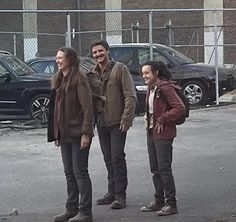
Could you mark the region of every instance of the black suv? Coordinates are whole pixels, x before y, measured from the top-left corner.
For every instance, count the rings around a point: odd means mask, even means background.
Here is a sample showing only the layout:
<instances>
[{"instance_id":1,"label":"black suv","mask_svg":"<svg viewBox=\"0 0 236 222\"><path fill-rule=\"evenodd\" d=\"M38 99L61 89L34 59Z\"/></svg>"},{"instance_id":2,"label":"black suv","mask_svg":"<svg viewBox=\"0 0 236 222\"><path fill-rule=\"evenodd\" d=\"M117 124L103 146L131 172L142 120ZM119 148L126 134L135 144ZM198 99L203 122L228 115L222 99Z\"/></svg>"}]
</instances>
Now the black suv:
<instances>
[{"instance_id":1,"label":"black suv","mask_svg":"<svg viewBox=\"0 0 236 222\"><path fill-rule=\"evenodd\" d=\"M30 66L15 56L8 52L4 51L0 51L0 120L13 119L33 119L37 120L41 122L47 122L49 109L50 93L51 92L50 87L49 81L53 73L57 70L57 66L55 62L55 57L41 58L33 59L29 62L35 69ZM95 64L93 60L85 57L81 57L81 61L80 65L83 70L87 71Z\"/></svg>"},{"instance_id":2,"label":"black suv","mask_svg":"<svg viewBox=\"0 0 236 222\"><path fill-rule=\"evenodd\" d=\"M34 69L33 69L25 63L15 56L5 51L0 51L0 120L11 119L28 119L32 118L37 120L41 122L47 122L48 111L50 90L49 81L50 76L44 74L36 73Z\"/></svg>"},{"instance_id":3,"label":"black suv","mask_svg":"<svg viewBox=\"0 0 236 222\"><path fill-rule=\"evenodd\" d=\"M206 105L208 101L215 101L215 70L214 66L209 65L201 63L197 63L192 60L181 53L177 51L172 48L162 45L158 44L153 44L153 60L161 61L165 63L169 68L174 80L176 80L181 86L184 94L189 100L191 105ZM136 76L136 77L141 83L140 68L141 64L142 64L148 60L150 60L150 45L143 43L132 43L128 44L124 44L110 45L110 52L112 57L115 61L119 61L125 63L131 71L132 76ZM224 68L219 68L219 89L221 95L224 91L228 91L234 89L235 85L235 78L233 75L232 70ZM144 99L142 102L144 103Z\"/></svg>"}]
</instances>

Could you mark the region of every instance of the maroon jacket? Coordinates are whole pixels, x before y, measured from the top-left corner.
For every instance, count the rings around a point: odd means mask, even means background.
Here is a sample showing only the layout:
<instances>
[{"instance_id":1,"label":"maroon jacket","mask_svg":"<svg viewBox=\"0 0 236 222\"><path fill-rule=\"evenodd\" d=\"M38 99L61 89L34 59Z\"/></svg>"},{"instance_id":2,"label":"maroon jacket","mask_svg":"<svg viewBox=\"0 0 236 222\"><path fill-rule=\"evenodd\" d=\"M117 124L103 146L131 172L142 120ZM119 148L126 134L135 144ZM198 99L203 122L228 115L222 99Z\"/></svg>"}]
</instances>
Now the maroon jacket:
<instances>
[{"instance_id":1,"label":"maroon jacket","mask_svg":"<svg viewBox=\"0 0 236 222\"><path fill-rule=\"evenodd\" d=\"M176 135L176 126L175 122L185 111L185 107L182 101L177 94L176 90L181 90L180 86L176 85L176 83L172 81L167 81L161 80L156 91L154 98L153 107L154 111L153 116L153 135L152 135L154 139L172 139L177 136ZM159 134L154 130L157 122L163 124L164 128L163 132L159 133ZM149 90L147 93L146 103L147 105L147 117L149 120L148 113L149 115L148 108L148 99L150 92ZM149 122L148 120L148 124L149 126Z\"/></svg>"}]
</instances>

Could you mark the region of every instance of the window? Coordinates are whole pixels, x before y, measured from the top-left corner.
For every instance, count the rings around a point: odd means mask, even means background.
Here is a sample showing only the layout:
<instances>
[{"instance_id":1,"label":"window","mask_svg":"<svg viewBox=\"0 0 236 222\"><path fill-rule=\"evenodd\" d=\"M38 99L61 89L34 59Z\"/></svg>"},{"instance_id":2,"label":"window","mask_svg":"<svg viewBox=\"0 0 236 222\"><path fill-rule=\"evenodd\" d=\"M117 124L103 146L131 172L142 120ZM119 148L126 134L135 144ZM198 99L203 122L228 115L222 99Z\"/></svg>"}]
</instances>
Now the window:
<instances>
[{"instance_id":1,"label":"window","mask_svg":"<svg viewBox=\"0 0 236 222\"><path fill-rule=\"evenodd\" d=\"M8 70L1 64L0 65L0 78L1 80L6 78L9 74Z\"/></svg>"},{"instance_id":2,"label":"window","mask_svg":"<svg viewBox=\"0 0 236 222\"><path fill-rule=\"evenodd\" d=\"M115 61L121 62L127 65L127 66L131 66L132 65L134 61L133 60L133 50L132 48L124 47L118 47L116 48L111 48L110 50L112 59Z\"/></svg>"},{"instance_id":3,"label":"window","mask_svg":"<svg viewBox=\"0 0 236 222\"><path fill-rule=\"evenodd\" d=\"M141 48L138 50L138 54L139 64L141 65L147 61L150 60L150 50L146 48ZM167 59L158 52L156 51L154 51L153 54L153 60L157 61L161 61L165 63L166 64L168 64L169 63Z\"/></svg>"},{"instance_id":4,"label":"window","mask_svg":"<svg viewBox=\"0 0 236 222\"><path fill-rule=\"evenodd\" d=\"M38 61L36 62L32 64L31 63L31 67L35 70L40 73L44 73L53 74L55 72L54 67L54 61Z\"/></svg>"}]
</instances>

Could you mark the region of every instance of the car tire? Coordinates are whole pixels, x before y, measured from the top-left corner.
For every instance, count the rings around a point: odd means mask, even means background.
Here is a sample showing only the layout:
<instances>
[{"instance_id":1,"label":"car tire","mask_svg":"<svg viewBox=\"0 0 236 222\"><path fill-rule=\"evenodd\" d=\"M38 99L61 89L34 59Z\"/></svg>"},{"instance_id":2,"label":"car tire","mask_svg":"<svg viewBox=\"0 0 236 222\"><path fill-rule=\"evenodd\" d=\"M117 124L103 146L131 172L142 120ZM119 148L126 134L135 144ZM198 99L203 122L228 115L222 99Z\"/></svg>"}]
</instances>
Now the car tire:
<instances>
[{"instance_id":1,"label":"car tire","mask_svg":"<svg viewBox=\"0 0 236 222\"><path fill-rule=\"evenodd\" d=\"M47 123L48 121L49 108L50 96L47 94L39 94L32 98L32 99L29 105L29 115L30 115L32 119L39 121L41 123Z\"/></svg>"},{"instance_id":2,"label":"car tire","mask_svg":"<svg viewBox=\"0 0 236 222\"><path fill-rule=\"evenodd\" d=\"M189 99L189 101L190 105L195 106L202 105L206 105L207 99L208 98L207 94L207 90L205 86L202 82L196 80L192 80L183 84L182 87L183 95L184 93L185 97Z\"/></svg>"}]
</instances>

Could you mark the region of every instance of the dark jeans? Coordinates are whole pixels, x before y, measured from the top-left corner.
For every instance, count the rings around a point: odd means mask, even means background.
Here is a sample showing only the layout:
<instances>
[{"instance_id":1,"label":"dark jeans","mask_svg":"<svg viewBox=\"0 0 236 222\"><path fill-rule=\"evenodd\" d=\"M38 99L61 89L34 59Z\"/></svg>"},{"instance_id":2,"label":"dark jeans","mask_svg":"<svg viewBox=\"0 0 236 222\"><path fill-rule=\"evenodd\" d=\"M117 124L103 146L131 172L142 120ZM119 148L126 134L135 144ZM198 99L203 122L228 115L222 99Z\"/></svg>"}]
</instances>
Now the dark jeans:
<instances>
[{"instance_id":1,"label":"dark jeans","mask_svg":"<svg viewBox=\"0 0 236 222\"><path fill-rule=\"evenodd\" d=\"M116 126L108 127L97 127L100 144L106 166L108 173L108 192L113 193L116 195L125 196L128 182L127 175L127 169L125 156L124 150L126 138L127 133L121 132L119 129L119 125L114 125Z\"/></svg>"},{"instance_id":2,"label":"dark jeans","mask_svg":"<svg viewBox=\"0 0 236 222\"><path fill-rule=\"evenodd\" d=\"M169 203L175 204L176 202L176 192L174 178L172 172L172 154L173 146L172 148L173 139L153 139L147 132L147 143L149 158L150 168L153 175L153 181L155 188L155 196L156 200L164 200L164 198L166 198L166 202Z\"/></svg>"},{"instance_id":3,"label":"dark jeans","mask_svg":"<svg viewBox=\"0 0 236 222\"><path fill-rule=\"evenodd\" d=\"M88 164L89 148L80 149L80 141L75 142L61 143L61 151L64 168L67 184L67 192L68 196L66 204L66 207L70 212L79 208L79 211L87 215L91 215L92 205L92 190L91 181L88 172Z\"/></svg>"}]
</instances>

